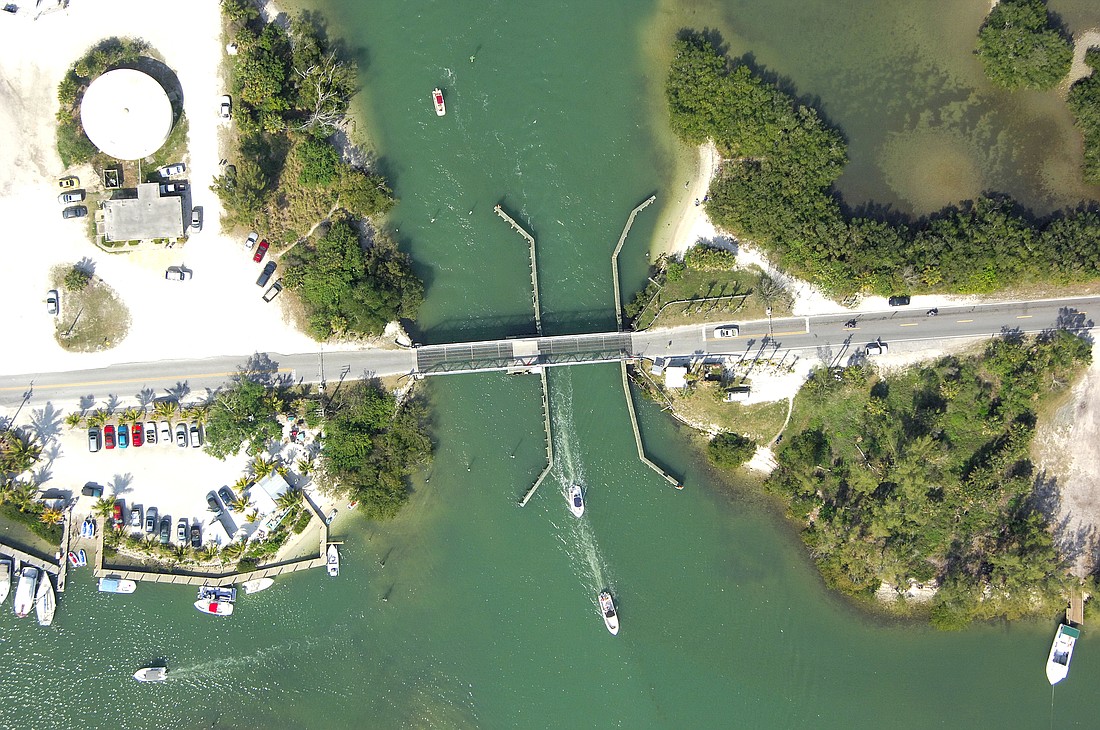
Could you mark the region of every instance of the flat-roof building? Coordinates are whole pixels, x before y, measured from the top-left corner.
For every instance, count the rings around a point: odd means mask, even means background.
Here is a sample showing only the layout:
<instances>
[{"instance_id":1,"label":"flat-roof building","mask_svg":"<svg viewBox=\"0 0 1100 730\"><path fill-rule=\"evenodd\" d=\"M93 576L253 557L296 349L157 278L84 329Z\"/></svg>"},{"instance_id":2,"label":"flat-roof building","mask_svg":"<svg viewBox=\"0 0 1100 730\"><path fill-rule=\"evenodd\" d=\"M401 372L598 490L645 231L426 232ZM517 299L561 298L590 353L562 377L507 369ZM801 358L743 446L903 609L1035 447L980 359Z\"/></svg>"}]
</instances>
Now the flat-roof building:
<instances>
[{"instance_id":1,"label":"flat-roof building","mask_svg":"<svg viewBox=\"0 0 1100 730\"><path fill-rule=\"evenodd\" d=\"M158 183L146 183L137 185L137 198L109 200L104 203L105 238L109 241L122 241L183 238L185 227L182 195L161 195Z\"/></svg>"}]
</instances>

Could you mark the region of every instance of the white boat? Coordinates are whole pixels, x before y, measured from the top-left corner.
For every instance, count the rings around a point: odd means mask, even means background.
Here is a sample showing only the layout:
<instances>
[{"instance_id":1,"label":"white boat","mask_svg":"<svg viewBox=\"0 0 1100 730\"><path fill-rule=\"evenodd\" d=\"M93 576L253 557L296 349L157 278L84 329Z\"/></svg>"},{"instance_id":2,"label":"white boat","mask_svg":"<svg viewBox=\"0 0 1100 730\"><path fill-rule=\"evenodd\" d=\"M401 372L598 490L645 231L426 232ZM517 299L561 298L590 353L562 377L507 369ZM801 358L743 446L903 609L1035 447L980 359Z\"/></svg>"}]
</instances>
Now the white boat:
<instances>
[{"instance_id":1,"label":"white boat","mask_svg":"<svg viewBox=\"0 0 1100 730\"><path fill-rule=\"evenodd\" d=\"M338 549L335 544L330 544L327 549L327 568L329 576L335 577L339 575L339 570L340 564Z\"/></svg>"},{"instance_id":2,"label":"white boat","mask_svg":"<svg viewBox=\"0 0 1100 730\"><path fill-rule=\"evenodd\" d=\"M35 600L35 593L39 572L37 568L27 566L22 569L14 600L14 612L16 616L21 618L27 616L34 606Z\"/></svg>"},{"instance_id":3,"label":"white boat","mask_svg":"<svg viewBox=\"0 0 1100 730\"><path fill-rule=\"evenodd\" d=\"M231 602L206 599L199 599L194 602L195 608L204 613L212 615L223 616L228 616L233 614L234 606Z\"/></svg>"},{"instance_id":4,"label":"white boat","mask_svg":"<svg viewBox=\"0 0 1100 730\"><path fill-rule=\"evenodd\" d=\"M436 114L441 117L446 114L446 110L444 98L441 89L435 88L432 93L433 102L434 102Z\"/></svg>"},{"instance_id":5,"label":"white boat","mask_svg":"<svg viewBox=\"0 0 1100 730\"><path fill-rule=\"evenodd\" d=\"M36 594L35 605L38 623L43 626L50 626L54 617L56 606L56 598L55 593L49 573L43 573L41 581L39 582Z\"/></svg>"},{"instance_id":6,"label":"white boat","mask_svg":"<svg viewBox=\"0 0 1100 730\"><path fill-rule=\"evenodd\" d=\"M566 497L569 509L572 514L578 518L582 517L585 509L582 488L578 484L573 484L566 489Z\"/></svg>"},{"instance_id":7,"label":"white boat","mask_svg":"<svg viewBox=\"0 0 1100 730\"><path fill-rule=\"evenodd\" d=\"M0 605L5 601L10 592L12 576L12 561L9 559L0 559Z\"/></svg>"},{"instance_id":8,"label":"white boat","mask_svg":"<svg viewBox=\"0 0 1100 730\"><path fill-rule=\"evenodd\" d=\"M600 610L607 628L612 635L617 635L619 628L619 623L617 614L611 594L607 590L600 593L598 598Z\"/></svg>"},{"instance_id":9,"label":"white boat","mask_svg":"<svg viewBox=\"0 0 1100 730\"><path fill-rule=\"evenodd\" d=\"M167 667L145 667L134 673L134 679L140 682L165 682L167 678Z\"/></svg>"},{"instance_id":10,"label":"white boat","mask_svg":"<svg viewBox=\"0 0 1100 730\"><path fill-rule=\"evenodd\" d=\"M261 578L245 582L241 586L245 595L257 593L270 587L274 584L274 580L271 578Z\"/></svg>"},{"instance_id":11,"label":"white boat","mask_svg":"<svg viewBox=\"0 0 1100 730\"><path fill-rule=\"evenodd\" d=\"M236 599L236 589L229 587L217 587L206 585L199 588L197 599L201 600L214 601L229 603L233 603Z\"/></svg>"},{"instance_id":12,"label":"white boat","mask_svg":"<svg viewBox=\"0 0 1100 730\"><path fill-rule=\"evenodd\" d=\"M1080 631L1073 627L1061 624L1051 647L1046 666L1046 674L1049 682L1052 686L1066 678L1068 674L1070 662L1075 644L1080 635Z\"/></svg>"},{"instance_id":13,"label":"white boat","mask_svg":"<svg viewBox=\"0 0 1100 730\"><path fill-rule=\"evenodd\" d=\"M133 580L122 579L116 576L108 576L99 580L98 587L99 592L126 594L135 593L137 585Z\"/></svg>"}]
</instances>

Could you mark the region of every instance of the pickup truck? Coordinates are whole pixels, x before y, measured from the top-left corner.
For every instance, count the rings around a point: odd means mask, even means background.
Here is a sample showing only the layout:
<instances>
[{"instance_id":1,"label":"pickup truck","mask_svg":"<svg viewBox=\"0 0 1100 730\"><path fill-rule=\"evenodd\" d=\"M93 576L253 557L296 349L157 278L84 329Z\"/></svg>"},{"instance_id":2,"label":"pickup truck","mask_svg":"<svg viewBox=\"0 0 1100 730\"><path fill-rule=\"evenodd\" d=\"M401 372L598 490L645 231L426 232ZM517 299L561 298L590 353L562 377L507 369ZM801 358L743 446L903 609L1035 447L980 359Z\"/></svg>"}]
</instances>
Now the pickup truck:
<instances>
[{"instance_id":1,"label":"pickup truck","mask_svg":"<svg viewBox=\"0 0 1100 730\"><path fill-rule=\"evenodd\" d=\"M263 296L263 300L266 302L270 302L282 291L283 287L280 280L276 280L266 291Z\"/></svg>"}]
</instances>

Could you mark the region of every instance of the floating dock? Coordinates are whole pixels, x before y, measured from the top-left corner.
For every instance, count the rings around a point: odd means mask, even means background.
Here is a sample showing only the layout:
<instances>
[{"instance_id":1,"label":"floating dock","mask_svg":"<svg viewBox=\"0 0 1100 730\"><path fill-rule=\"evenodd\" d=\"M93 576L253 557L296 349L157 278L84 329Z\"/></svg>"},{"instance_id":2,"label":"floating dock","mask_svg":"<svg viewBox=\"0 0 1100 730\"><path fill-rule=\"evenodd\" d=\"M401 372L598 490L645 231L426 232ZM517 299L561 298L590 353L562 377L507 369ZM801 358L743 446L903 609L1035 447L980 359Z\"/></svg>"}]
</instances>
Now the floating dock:
<instances>
[{"instance_id":1,"label":"floating dock","mask_svg":"<svg viewBox=\"0 0 1100 730\"><path fill-rule=\"evenodd\" d=\"M656 196L652 195L646 200L634 208L630 214L611 257L612 264L616 319L618 331L623 331L623 305L621 299L620 279L617 259L637 215L656 200Z\"/></svg>"},{"instance_id":2,"label":"floating dock","mask_svg":"<svg viewBox=\"0 0 1100 730\"><path fill-rule=\"evenodd\" d=\"M1076 590L1071 593L1068 607L1066 613L1067 622L1079 626L1084 623L1084 599L1080 590Z\"/></svg>"},{"instance_id":3,"label":"floating dock","mask_svg":"<svg viewBox=\"0 0 1100 730\"><path fill-rule=\"evenodd\" d=\"M535 322L537 335L542 336L541 317L541 311L537 272L536 249L536 239L518 223L498 204L494 208L494 212L504 220L528 242L530 255L530 264Z\"/></svg>"}]
</instances>

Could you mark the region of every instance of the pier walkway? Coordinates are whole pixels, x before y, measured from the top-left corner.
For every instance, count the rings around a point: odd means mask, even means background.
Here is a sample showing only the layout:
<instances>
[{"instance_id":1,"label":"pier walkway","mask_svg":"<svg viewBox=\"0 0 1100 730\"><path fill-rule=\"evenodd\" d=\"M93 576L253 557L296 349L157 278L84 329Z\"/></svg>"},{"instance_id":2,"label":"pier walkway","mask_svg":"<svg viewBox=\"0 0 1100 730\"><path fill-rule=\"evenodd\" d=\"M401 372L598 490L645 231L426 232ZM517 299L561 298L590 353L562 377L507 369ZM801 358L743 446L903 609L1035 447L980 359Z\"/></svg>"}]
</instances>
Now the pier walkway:
<instances>
[{"instance_id":1,"label":"pier walkway","mask_svg":"<svg viewBox=\"0 0 1100 730\"><path fill-rule=\"evenodd\" d=\"M528 242L529 248L534 314L537 335L542 335L541 316L541 309L538 283L536 253L536 242L534 237L517 222L498 204L494 208L495 213L504 220Z\"/></svg>"},{"instance_id":2,"label":"pier walkway","mask_svg":"<svg viewBox=\"0 0 1100 730\"><path fill-rule=\"evenodd\" d=\"M621 298L620 281L618 263L618 257L637 215L656 200L657 196L653 195L633 209L630 214L611 257L615 303L615 309L617 329L623 331L623 304Z\"/></svg>"},{"instance_id":3,"label":"pier walkway","mask_svg":"<svg viewBox=\"0 0 1100 730\"><path fill-rule=\"evenodd\" d=\"M547 376L545 368L540 368L542 403L547 454L547 464L533 484L525 493L519 502L519 506L525 506L551 471L554 463L552 434Z\"/></svg>"}]
</instances>

